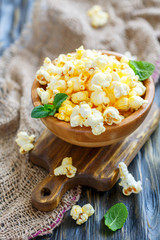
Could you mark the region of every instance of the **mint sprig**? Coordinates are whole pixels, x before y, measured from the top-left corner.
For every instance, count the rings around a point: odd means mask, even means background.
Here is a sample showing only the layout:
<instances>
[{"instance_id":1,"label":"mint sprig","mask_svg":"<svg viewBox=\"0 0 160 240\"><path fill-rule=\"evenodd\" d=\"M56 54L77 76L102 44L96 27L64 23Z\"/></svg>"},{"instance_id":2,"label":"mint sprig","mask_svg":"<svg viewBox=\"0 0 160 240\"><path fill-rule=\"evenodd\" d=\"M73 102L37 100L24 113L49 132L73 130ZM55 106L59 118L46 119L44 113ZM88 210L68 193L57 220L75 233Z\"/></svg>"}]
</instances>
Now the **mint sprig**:
<instances>
[{"instance_id":1,"label":"mint sprig","mask_svg":"<svg viewBox=\"0 0 160 240\"><path fill-rule=\"evenodd\" d=\"M64 93L59 93L57 94L56 94L54 98L53 105L49 104L40 105L34 108L31 113L31 117L34 118L42 118L50 116L54 116L54 115L58 110L62 103L67 99L68 95Z\"/></svg>"},{"instance_id":2,"label":"mint sprig","mask_svg":"<svg viewBox=\"0 0 160 240\"><path fill-rule=\"evenodd\" d=\"M128 212L126 206L122 203L118 203L116 204L109 209L104 216L105 220L105 224L110 230L115 231L122 228L127 218L128 214Z\"/></svg>"},{"instance_id":3,"label":"mint sprig","mask_svg":"<svg viewBox=\"0 0 160 240\"><path fill-rule=\"evenodd\" d=\"M149 78L153 73L155 69L155 66L152 64L148 62L142 61L138 61L130 60L129 62L129 66L133 69L134 73L139 76L139 81L143 81Z\"/></svg>"}]
</instances>

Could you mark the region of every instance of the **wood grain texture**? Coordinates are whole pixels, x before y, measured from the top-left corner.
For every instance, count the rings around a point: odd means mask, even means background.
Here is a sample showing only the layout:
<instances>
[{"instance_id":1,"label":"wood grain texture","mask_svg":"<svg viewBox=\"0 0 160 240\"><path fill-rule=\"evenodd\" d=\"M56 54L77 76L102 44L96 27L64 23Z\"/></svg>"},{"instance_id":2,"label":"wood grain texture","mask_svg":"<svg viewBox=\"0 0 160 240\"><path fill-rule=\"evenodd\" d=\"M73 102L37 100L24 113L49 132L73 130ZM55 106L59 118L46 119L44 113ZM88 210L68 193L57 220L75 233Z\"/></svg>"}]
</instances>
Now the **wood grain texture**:
<instances>
[{"instance_id":1,"label":"wood grain texture","mask_svg":"<svg viewBox=\"0 0 160 240\"><path fill-rule=\"evenodd\" d=\"M32 203L38 210L49 211L53 209L57 206L63 195L68 189L81 185L89 186L101 191L106 191L112 188L117 181L119 172L118 167L119 162L124 161L128 166L135 156L157 126L160 118L160 112L157 106L153 105L149 114L141 126L134 132L124 140L115 144L109 146L98 148L86 148L80 147L64 142L53 135L47 128L37 141L34 148L30 153L30 160L35 164L45 168L50 174L32 191ZM73 161L73 166L77 167L77 172L75 178L68 178L64 176L54 176L54 169L61 165L62 159L65 157L72 157Z\"/></svg>"}]
</instances>

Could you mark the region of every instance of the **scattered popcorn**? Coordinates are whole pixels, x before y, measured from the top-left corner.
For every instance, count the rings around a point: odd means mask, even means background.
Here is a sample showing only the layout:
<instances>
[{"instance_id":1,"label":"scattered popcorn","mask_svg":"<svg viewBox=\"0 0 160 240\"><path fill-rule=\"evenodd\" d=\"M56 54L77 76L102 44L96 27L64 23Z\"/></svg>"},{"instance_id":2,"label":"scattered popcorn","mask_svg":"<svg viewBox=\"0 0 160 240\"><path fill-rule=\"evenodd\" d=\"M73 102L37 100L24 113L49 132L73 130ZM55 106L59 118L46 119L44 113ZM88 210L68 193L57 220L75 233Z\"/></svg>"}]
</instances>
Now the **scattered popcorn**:
<instances>
[{"instance_id":1,"label":"scattered popcorn","mask_svg":"<svg viewBox=\"0 0 160 240\"><path fill-rule=\"evenodd\" d=\"M74 220L77 220L79 216L82 212L82 208L78 205L74 205L71 210L70 214Z\"/></svg>"},{"instance_id":2,"label":"scattered popcorn","mask_svg":"<svg viewBox=\"0 0 160 240\"><path fill-rule=\"evenodd\" d=\"M85 204L82 208L82 212L88 215L88 217L92 216L93 215L95 211L93 207L92 208L91 204L87 203L89 204Z\"/></svg>"},{"instance_id":3,"label":"scattered popcorn","mask_svg":"<svg viewBox=\"0 0 160 240\"><path fill-rule=\"evenodd\" d=\"M19 149L20 154L24 154L28 152L32 149L34 148L34 147L33 143L35 139L35 135L30 135L30 137L27 133L27 132L22 131L18 133L17 136L16 140L15 140L18 145L19 147L20 145L20 151Z\"/></svg>"},{"instance_id":4,"label":"scattered popcorn","mask_svg":"<svg viewBox=\"0 0 160 240\"><path fill-rule=\"evenodd\" d=\"M80 225L87 221L88 219L88 215L84 213L81 213L78 218L76 222L79 226Z\"/></svg>"},{"instance_id":5,"label":"scattered popcorn","mask_svg":"<svg viewBox=\"0 0 160 240\"><path fill-rule=\"evenodd\" d=\"M37 81L43 86L36 89L43 105L53 103L55 95L58 93L66 93L68 96L67 100L63 102L58 111L54 116L59 120L69 122L72 127L91 127L92 133L95 135L101 135L105 130L105 124L111 125L114 124L118 124L126 117L127 117L139 108L148 101L142 99L146 92L146 88L143 83L139 81L139 78L129 66L129 59L125 56L119 60L114 56L107 55L95 50L85 50L83 46L82 46L77 49L75 53L61 54L52 62L49 58L45 58L43 66L37 71L36 76ZM61 168L59 170L61 173Z\"/></svg>"},{"instance_id":6,"label":"scattered popcorn","mask_svg":"<svg viewBox=\"0 0 160 240\"><path fill-rule=\"evenodd\" d=\"M142 185L141 181L137 181L137 183L134 178L128 171L126 164L122 162L119 163L119 167L121 182L118 184L123 187L123 190L122 191L124 195L128 196L132 193L138 193L142 190L141 183Z\"/></svg>"},{"instance_id":7,"label":"scattered popcorn","mask_svg":"<svg viewBox=\"0 0 160 240\"><path fill-rule=\"evenodd\" d=\"M62 162L61 166L60 166L55 169L54 170L54 175L57 176L61 175L65 175L69 178L71 178L75 176L77 170L78 169L73 166L72 165L72 159L71 157L67 157L63 159Z\"/></svg>"},{"instance_id":8,"label":"scattered popcorn","mask_svg":"<svg viewBox=\"0 0 160 240\"><path fill-rule=\"evenodd\" d=\"M89 219L87 218L93 215L95 211L93 207L88 203L89 204L85 204L82 208L78 205L74 205L71 210L70 214L74 220L78 220L75 222L79 225L80 225L87 221Z\"/></svg>"},{"instance_id":9,"label":"scattered popcorn","mask_svg":"<svg viewBox=\"0 0 160 240\"><path fill-rule=\"evenodd\" d=\"M108 19L108 13L104 12L101 7L102 6L96 5L95 5L90 9L89 9L87 13L88 13L88 17L89 16L91 21L91 25L96 28L104 26L107 23Z\"/></svg>"}]
</instances>

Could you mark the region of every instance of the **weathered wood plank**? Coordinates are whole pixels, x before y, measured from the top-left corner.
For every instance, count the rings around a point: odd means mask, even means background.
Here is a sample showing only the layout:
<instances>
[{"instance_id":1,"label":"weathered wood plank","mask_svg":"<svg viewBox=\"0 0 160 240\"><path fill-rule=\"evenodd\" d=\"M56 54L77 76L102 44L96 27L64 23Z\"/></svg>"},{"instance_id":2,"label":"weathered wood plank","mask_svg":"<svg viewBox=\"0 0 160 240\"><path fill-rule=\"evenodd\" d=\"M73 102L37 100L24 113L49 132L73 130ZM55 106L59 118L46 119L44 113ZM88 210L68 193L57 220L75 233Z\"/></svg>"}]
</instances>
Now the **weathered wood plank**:
<instances>
[{"instance_id":1,"label":"weathered wood plank","mask_svg":"<svg viewBox=\"0 0 160 240\"><path fill-rule=\"evenodd\" d=\"M122 141L108 146L97 148L80 147L67 143L53 135L53 133L46 129L36 143L34 149L30 153L30 159L33 163L46 169L50 174L32 191L32 203L38 210L49 211L56 208L64 193L68 190L79 185L84 185L92 187L100 191L106 191L112 188L118 178L118 164L122 161L129 165L137 153L157 126L160 118L160 113L159 108L155 105L153 105L147 117L138 129ZM77 172L74 178L68 178L65 176L54 176L54 169L61 165L62 159L67 156L73 158L73 166L77 167Z\"/></svg>"}]
</instances>

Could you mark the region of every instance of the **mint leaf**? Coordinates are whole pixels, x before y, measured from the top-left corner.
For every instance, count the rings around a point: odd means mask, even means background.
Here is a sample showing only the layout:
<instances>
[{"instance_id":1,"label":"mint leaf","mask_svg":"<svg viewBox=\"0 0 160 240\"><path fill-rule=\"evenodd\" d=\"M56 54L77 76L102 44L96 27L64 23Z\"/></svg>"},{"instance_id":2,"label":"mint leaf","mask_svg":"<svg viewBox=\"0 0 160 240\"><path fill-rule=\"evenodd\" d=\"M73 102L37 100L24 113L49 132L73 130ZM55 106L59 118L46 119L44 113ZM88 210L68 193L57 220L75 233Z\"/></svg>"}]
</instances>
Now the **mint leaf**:
<instances>
[{"instance_id":1,"label":"mint leaf","mask_svg":"<svg viewBox=\"0 0 160 240\"><path fill-rule=\"evenodd\" d=\"M108 228L112 230L112 231L116 231L117 229L121 229L123 226L127 218L128 214L128 212L126 207L123 203L119 203L117 204L116 204L109 209L104 216L105 220L105 225L109 227Z\"/></svg>"},{"instance_id":2,"label":"mint leaf","mask_svg":"<svg viewBox=\"0 0 160 240\"><path fill-rule=\"evenodd\" d=\"M54 115L64 101L67 99L68 95L64 93L60 93L56 94L54 98L53 105L48 104L44 104L44 106L42 105L36 107L32 110L31 115L32 118L41 118L50 116L54 116Z\"/></svg>"},{"instance_id":3,"label":"mint leaf","mask_svg":"<svg viewBox=\"0 0 160 240\"><path fill-rule=\"evenodd\" d=\"M44 110L46 111L50 111L54 109L54 106L49 104L44 104Z\"/></svg>"},{"instance_id":4,"label":"mint leaf","mask_svg":"<svg viewBox=\"0 0 160 240\"><path fill-rule=\"evenodd\" d=\"M55 112L56 114L56 109L52 109L54 110L50 112L49 115L50 116L54 116Z\"/></svg>"},{"instance_id":5,"label":"mint leaf","mask_svg":"<svg viewBox=\"0 0 160 240\"><path fill-rule=\"evenodd\" d=\"M58 110L62 103L67 99L68 95L64 93L60 93L56 94L54 98L53 105L56 110Z\"/></svg>"},{"instance_id":6,"label":"mint leaf","mask_svg":"<svg viewBox=\"0 0 160 240\"><path fill-rule=\"evenodd\" d=\"M129 66L133 69L134 73L139 76L139 81L143 81L147 79L153 74L155 67L154 65L148 62L142 61L136 61L130 60L129 62Z\"/></svg>"},{"instance_id":7,"label":"mint leaf","mask_svg":"<svg viewBox=\"0 0 160 240\"><path fill-rule=\"evenodd\" d=\"M34 118L41 118L49 116L49 111L46 111L43 105L41 105L36 107L32 110L31 115L31 117Z\"/></svg>"}]
</instances>

